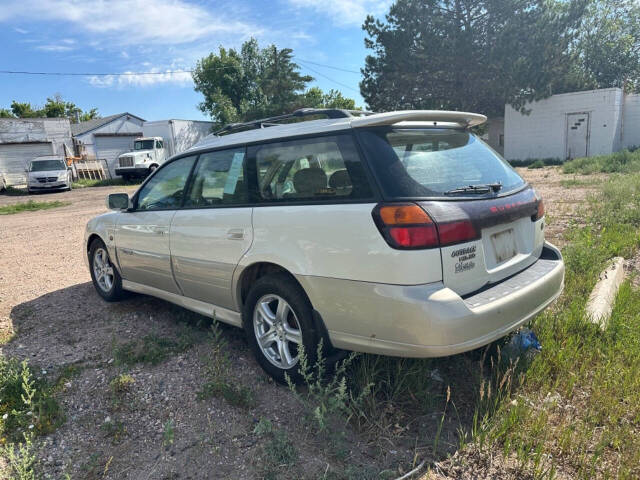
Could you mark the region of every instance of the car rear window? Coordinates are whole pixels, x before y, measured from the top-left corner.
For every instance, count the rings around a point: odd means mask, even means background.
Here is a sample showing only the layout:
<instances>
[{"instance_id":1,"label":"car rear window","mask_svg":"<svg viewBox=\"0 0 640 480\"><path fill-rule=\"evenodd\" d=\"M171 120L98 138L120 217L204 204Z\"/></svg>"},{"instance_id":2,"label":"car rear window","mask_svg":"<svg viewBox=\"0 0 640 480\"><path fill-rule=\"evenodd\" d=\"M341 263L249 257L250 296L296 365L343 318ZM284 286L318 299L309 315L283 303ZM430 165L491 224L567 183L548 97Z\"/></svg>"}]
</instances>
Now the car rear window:
<instances>
[{"instance_id":1,"label":"car rear window","mask_svg":"<svg viewBox=\"0 0 640 480\"><path fill-rule=\"evenodd\" d=\"M508 163L483 142L469 132L461 130L425 128L374 128L361 130L359 134L363 148L376 173L386 196L395 198L418 197L441 197L451 190L471 185L502 184L501 194L507 193L523 186L524 182ZM483 194L474 196L482 198Z\"/></svg>"}]
</instances>

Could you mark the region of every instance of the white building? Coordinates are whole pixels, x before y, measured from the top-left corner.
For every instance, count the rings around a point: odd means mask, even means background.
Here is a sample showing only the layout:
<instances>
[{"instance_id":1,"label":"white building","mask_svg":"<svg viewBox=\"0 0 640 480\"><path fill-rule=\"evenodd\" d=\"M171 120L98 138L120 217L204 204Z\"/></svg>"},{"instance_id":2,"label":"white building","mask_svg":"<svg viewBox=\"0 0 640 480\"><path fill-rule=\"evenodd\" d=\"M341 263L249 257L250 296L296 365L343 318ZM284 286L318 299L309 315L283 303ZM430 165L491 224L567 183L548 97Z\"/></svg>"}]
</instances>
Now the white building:
<instances>
[{"instance_id":1,"label":"white building","mask_svg":"<svg viewBox=\"0 0 640 480\"><path fill-rule=\"evenodd\" d=\"M73 152L73 146L69 119L65 118L0 118L0 176L4 177L7 185L21 184L26 182L25 170L29 161L39 156L56 155L63 157Z\"/></svg>"},{"instance_id":2,"label":"white building","mask_svg":"<svg viewBox=\"0 0 640 480\"><path fill-rule=\"evenodd\" d=\"M606 89L560 94L527 105L528 115L519 113L507 104L505 108L504 137L504 156L509 160L520 160L544 158L564 159L607 154L640 144L640 95L623 93L619 88Z\"/></svg>"},{"instance_id":3,"label":"white building","mask_svg":"<svg viewBox=\"0 0 640 480\"><path fill-rule=\"evenodd\" d=\"M71 129L78 153L91 159L105 160L113 177L115 173L115 162L118 156L133 149L134 140L138 137L143 136L143 130L142 126L145 120L127 112L126 112L71 125Z\"/></svg>"}]
</instances>

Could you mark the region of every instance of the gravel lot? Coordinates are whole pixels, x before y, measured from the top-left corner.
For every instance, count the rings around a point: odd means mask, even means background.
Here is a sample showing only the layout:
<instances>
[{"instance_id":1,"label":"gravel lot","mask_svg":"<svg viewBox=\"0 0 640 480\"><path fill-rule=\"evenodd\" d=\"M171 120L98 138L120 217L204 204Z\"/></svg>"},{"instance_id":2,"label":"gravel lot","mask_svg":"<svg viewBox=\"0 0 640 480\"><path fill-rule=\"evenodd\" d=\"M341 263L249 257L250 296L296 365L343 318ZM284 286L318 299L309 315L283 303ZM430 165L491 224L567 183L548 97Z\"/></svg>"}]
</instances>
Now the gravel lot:
<instances>
[{"instance_id":1,"label":"gravel lot","mask_svg":"<svg viewBox=\"0 0 640 480\"><path fill-rule=\"evenodd\" d=\"M199 399L211 350L201 318L162 301L138 295L116 305L103 302L94 291L82 254L83 231L87 220L105 210L105 195L117 191L133 191L135 187L105 187L34 196L36 201L66 200L72 204L50 210L0 216L0 329L15 333L13 340L1 347L1 355L27 359L48 377L55 380L63 368L75 367L75 374L65 381L58 396L67 420L56 432L41 440L40 456L45 474L54 479L68 473L74 478L147 479L163 478L262 478L265 466L264 442L253 431L260 418L270 419L275 428L287 432L299 455L294 470L281 472L281 478L322 478L323 473L343 471L345 465L355 465L367 479L382 469L410 463L415 452L409 447L379 449L374 443L348 430L349 449L346 456L335 459L301 421L301 407L287 389L273 384L256 365L238 329L224 328L224 336L233 352L229 374L233 382L253 390L256 405L248 409L232 406L222 398ZM561 234L591 188L563 188L559 181L570 178L549 167L541 170L519 170L544 195L551 224L546 235L561 245ZM142 363L125 368L114 361L114 348L121 343L152 336L179 340L185 331L197 333L188 350L172 355L157 365ZM125 370L135 379L129 391L116 398L108 383ZM0 205L26 201L27 197L0 196Z\"/></svg>"}]
</instances>

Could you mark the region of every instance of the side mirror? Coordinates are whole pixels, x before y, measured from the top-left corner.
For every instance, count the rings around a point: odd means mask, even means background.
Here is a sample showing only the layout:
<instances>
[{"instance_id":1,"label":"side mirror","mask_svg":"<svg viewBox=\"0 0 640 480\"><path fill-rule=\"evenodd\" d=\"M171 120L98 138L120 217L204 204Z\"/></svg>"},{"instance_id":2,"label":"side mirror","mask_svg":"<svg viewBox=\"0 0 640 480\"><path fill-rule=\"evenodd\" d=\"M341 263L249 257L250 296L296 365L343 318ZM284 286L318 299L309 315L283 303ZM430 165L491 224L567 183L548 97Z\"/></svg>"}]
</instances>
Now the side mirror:
<instances>
[{"instance_id":1,"label":"side mirror","mask_svg":"<svg viewBox=\"0 0 640 480\"><path fill-rule=\"evenodd\" d=\"M116 193L107 195L107 208L114 210L128 210L132 206L131 201L128 194L124 193Z\"/></svg>"}]
</instances>

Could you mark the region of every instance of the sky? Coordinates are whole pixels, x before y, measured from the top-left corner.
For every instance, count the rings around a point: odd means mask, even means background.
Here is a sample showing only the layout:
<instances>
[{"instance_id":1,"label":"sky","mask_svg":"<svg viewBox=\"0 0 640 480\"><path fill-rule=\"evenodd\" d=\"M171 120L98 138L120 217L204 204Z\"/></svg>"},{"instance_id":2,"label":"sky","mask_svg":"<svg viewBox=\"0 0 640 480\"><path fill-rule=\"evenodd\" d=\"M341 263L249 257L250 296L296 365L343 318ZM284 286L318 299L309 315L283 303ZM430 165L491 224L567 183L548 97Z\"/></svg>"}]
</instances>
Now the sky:
<instances>
[{"instance_id":1,"label":"sky","mask_svg":"<svg viewBox=\"0 0 640 480\"><path fill-rule=\"evenodd\" d=\"M192 69L196 61L221 46L239 48L245 40L255 36L262 47L274 43L280 48L291 47L302 72L316 78L309 86L318 86L326 91L333 88L356 100L357 105L365 106L357 87L362 75L342 70L359 71L368 52L364 46L364 33L361 26L368 13L380 18L388 11L391 0L130 0L0 0L0 70L43 72L108 73L139 72L158 72L162 74L141 76L35 76L0 74L0 108L9 108L13 99L39 106L56 93L86 110L96 107L102 116L126 111L148 120L176 118L191 119L209 119L196 107L202 99L200 93L194 91L190 75L178 71Z\"/></svg>"}]
</instances>

